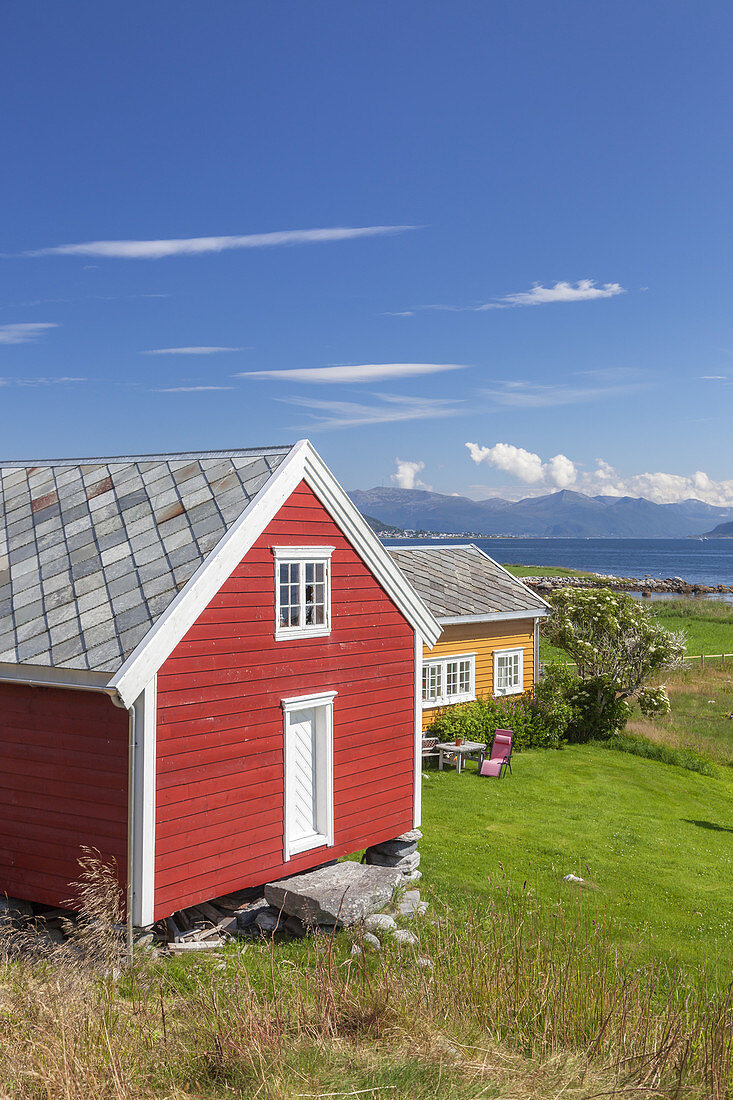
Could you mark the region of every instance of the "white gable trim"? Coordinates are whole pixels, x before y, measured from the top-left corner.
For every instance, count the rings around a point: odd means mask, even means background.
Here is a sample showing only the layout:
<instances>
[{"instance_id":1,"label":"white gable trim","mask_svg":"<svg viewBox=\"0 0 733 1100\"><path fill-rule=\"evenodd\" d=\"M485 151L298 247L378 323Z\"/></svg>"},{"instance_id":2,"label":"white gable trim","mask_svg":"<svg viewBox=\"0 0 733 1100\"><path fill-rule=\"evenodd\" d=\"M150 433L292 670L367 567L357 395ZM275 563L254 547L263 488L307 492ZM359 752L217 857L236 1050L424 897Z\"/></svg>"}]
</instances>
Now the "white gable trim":
<instances>
[{"instance_id":1,"label":"white gable trim","mask_svg":"<svg viewBox=\"0 0 733 1100\"><path fill-rule=\"evenodd\" d=\"M536 608L519 611L485 613L477 615L464 615L444 617L439 617L438 622L444 626L448 625L467 624L498 621L525 620L530 620L548 617L549 612L546 608Z\"/></svg>"},{"instance_id":2,"label":"white gable trim","mask_svg":"<svg viewBox=\"0 0 733 1100\"><path fill-rule=\"evenodd\" d=\"M440 626L309 442L301 439L293 448L128 658L107 685L115 689L126 706L131 706L225 582L301 481L305 481L348 538L354 548L414 629L419 629L427 644L433 646L442 632Z\"/></svg>"},{"instance_id":3,"label":"white gable trim","mask_svg":"<svg viewBox=\"0 0 733 1100\"><path fill-rule=\"evenodd\" d=\"M393 559L314 448L308 445L305 467L305 481L327 510L348 537L354 548L413 627L420 632L427 645L432 647L442 632L438 622Z\"/></svg>"}]
</instances>

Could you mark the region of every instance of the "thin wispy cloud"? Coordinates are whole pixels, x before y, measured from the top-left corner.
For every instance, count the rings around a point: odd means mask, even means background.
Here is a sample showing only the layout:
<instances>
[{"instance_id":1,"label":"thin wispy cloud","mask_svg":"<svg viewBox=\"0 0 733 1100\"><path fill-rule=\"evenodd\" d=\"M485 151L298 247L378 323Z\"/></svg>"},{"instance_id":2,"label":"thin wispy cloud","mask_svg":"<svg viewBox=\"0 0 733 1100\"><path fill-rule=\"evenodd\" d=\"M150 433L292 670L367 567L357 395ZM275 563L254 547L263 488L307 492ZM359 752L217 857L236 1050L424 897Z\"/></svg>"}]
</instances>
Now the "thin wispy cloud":
<instances>
[{"instance_id":1,"label":"thin wispy cloud","mask_svg":"<svg viewBox=\"0 0 733 1100\"><path fill-rule=\"evenodd\" d=\"M84 383L90 380L85 377L78 377L62 376L58 377L44 376L46 377L14 378L0 378L0 385L7 386L32 387L64 385Z\"/></svg>"},{"instance_id":2,"label":"thin wispy cloud","mask_svg":"<svg viewBox=\"0 0 733 1100\"><path fill-rule=\"evenodd\" d=\"M109 295L91 294L69 297L42 298L26 300L18 302L4 302L0 303L5 308L32 308L43 305L54 304L68 304L72 303L94 301L111 302L141 299L165 299L173 296L169 293L159 293L141 293L118 295Z\"/></svg>"},{"instance_id":3,"label":"thin wispy cloud","mask_svg":"<svg viewBox=\"0 0 733 1100\"><path fill-rule=\"evenodd\" d=\"M151 260L174 256L207 254L240 249L251 249L342 241L368 237L399 234L418 227L406 225L380 225L363 227L340 227L283 231L231 236L218 236L149 240L102 240L25 250L21 255L35 257L58 255Z\"/></svg>"},{"instance_id":4,"label":"thin wispy cloud","mask_svg":"<svg viewBox=\"0 0 733 1100\"><path fill-rule=\"evenodd\" d=\"M450 417L460 415L465 412L459 401L405 396L390 394L373 394L379 403L370 404L291 397L280 399L287 403L312 410L310 422L297 426L298 430L326 430L405 421Z\"/></svg>"},{"instance_id":5,"label":"thin wispy cloud","mask_svg":"<svg viewBox=\"0 0 733 1100\"><path fill-rule=\"evenodd\" d=\"M521 409L557 407L604 400L619 397L627 396L649 387L650 383L640 380L632 382L620 382L614 385L596 386L575 386L564 384L539 384L522 381L502 381L481 391L493 404L501 407Z\"/></svg>"},{"instance_id":6,"label":"thin wispy cloud","mask_svg":"<svg viewBox=\"0 0 733 1100\"><path fill-rule=\"evenodd\" d=\"M483 303L464 306L445 304L433 304L416 307L412 310L391 314L395 316L410 316L414 311L483 312L493 310L558 303L568 303L611 298L627 292L625 288L618 283L606 283L599 286L594 279L582 279L575 283L560 281L549 287L536 282L530 290L508 294Z\"/></svg>"},{"instance_id":7,"label":"thin wispy cloud","mask_svg":"<svg viewBox=\"0 0 733 1100\"><path fill-rule=\"evenodd\" d=\"M379 364L337 365L325 367L251 371L238 373L233 377L247 379L271 379L290 382L321 383L361 383L416 376L466 369L466 364L406 363L384 363Z\"/></svg>"},{"instance_id":8,"label":"thin wispy cloud","mask_svg":"<svg viewBox=\"0 0 733 1100\"><path fill-rule=\"evenodd\" d=\"M163 387L153 388L148 392L167 393L190 393L232 390L234 388L229 386L209 385L193 385L191 386L183 386Z\"/></svg>"},{"instance_id":9,"label":"thin wispy cloud","mask_svg":"<svg viewBox=\"0 0 733 1100\"><path fill-rule=\"evenodd\" d=\"M144 350L141 354L150 356L173 355L212 355L221 353L236 352L244 349L238 347L218 346L184 346L182 347L174 347Z\"/></svg>"},{"instance_id":10,"label":"thin wispy cloud","mask_svg":"<svg viewBox=\"0 0 733 1100\"><path fill-rule=\"evenodd\" d=\"M55 323L16 323L0 325L0 345L18 345L33 342L49 330L59 326Z\"/></svg>"}]
</instances>

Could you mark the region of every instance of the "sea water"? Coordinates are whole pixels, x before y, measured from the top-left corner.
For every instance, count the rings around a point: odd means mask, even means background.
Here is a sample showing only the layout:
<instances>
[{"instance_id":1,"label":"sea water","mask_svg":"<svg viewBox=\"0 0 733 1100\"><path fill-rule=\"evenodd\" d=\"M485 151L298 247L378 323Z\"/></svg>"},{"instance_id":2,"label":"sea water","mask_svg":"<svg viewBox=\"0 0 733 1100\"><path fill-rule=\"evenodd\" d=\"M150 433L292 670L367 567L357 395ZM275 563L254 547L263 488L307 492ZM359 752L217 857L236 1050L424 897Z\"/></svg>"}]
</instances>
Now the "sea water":
<instances>
[{"instance_id":1,"label":"sea water","mask_svg":"<svg viewBox=\"0 0 733 1100\"><path fill-rule=\"evenodd\" d=\"M680 577L690 584L733 585L733 539L602 539L580 538L457 538L453 539L384 539L386 545L442 544L449 545L470 541L484 549L486 553L499 562L525 565L562 567L622 577L657 578Z\"/></svg>"}]
</instances>

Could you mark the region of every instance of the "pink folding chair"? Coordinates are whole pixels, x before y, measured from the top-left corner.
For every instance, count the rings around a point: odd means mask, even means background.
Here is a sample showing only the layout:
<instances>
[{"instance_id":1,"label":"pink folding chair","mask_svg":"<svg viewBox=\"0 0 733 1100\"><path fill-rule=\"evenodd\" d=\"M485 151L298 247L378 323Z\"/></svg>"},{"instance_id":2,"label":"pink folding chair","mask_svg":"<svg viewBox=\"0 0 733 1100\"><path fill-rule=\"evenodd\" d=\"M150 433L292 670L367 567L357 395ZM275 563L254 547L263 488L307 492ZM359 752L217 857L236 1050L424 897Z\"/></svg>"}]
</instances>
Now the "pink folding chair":
<instances>
[{"instance_id":1,"label":"pink folding chair","mask_svg":"<svg viewBox=\"0 0 733 1100\"><path fill-rule=\"evenodd\" d=\"M496 729L489 758L484 760L479 770L481 776L488 777L501 778L508 767L511 773L511 761L513 737L513 731L505 729Z\"/></svg>"}]
</instances>

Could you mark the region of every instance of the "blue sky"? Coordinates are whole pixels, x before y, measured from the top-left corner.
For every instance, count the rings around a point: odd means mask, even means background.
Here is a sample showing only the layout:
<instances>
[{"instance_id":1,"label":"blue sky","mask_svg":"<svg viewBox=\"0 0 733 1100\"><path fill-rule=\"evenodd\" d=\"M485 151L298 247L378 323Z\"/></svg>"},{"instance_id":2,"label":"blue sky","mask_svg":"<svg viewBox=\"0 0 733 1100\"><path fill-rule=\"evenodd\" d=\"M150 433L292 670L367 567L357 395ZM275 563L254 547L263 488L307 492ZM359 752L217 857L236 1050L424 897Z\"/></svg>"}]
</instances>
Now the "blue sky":
<instances>
[{"instance_id":1,"label":"blue sky","mask_svg":"<svg viewBox=\"0 0 733 1100\"><path fill-rule=\"evenodd\" d=\"M51 4L10 6L4 14L0 90L4 106L0 187L0 390L3 458L111 454L281 443L308 435L346 486L429 485L438 491L515 497L563 489L733 503L731 398L733 394L731 65L732 8L724 3L636 3L352 2Z\"/></svg>"}]
</instances>

